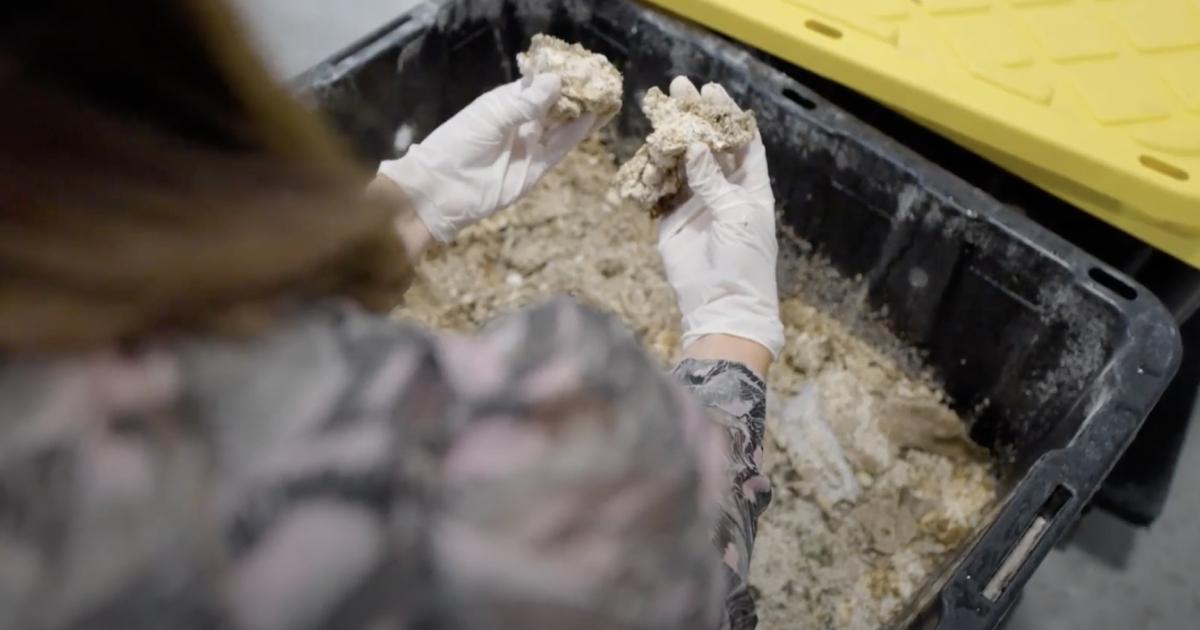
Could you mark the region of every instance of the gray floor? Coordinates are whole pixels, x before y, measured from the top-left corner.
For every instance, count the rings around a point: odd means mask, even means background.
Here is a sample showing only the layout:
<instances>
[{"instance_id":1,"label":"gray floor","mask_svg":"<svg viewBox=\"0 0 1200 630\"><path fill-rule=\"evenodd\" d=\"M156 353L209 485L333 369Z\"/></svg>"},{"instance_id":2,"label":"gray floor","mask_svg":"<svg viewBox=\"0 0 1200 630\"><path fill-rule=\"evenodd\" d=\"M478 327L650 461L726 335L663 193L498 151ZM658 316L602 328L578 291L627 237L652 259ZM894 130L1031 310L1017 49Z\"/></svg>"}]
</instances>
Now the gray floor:
<instances>
[{"instance_id":1,"label":"gray floor","mask_svg":"<svg viewBox=\"0 0 1200 630\"><path fill-rule=\"evenodd\" d=\"M271 65L281 77L293 77L417 4L419 0L232 0L235 6L245 18Z\"/></svg>"},{"instance_id":2,"label":"gray floor","mask_svg":"<svg viewBox=\"0 0 1200 630\"><path fill-rule=\"evenodd\" d=\"M1094 514L1084 522L1070 543L1047 559L1027 588L1025 599L1013 617L1012 630L1136 630L1200 628L1200 530L1194 518L1200 510L1200 439L1192 439L1189 443L1166 515L1149 531L1135 531L1102 514ZM295 75L416 3L412 0L235 0L273 67L283 78Z\"/></svg>"},{"instance_id":3,"label":"gray floor","mask_svg":"<svg viewBox=\"0 0 1200 630\"><path fill-rule=\"evenodd\" d=\"M1064 549L1054 552L1026 587L1026 600L1015 613L1012 627L1023 630L1048 629L1094 630L1123 629L1188 629L1200 627L1200 532L1195 519L1200 507L1200 440L1193 437L1188 442L1165 514L1150 530L1134 530L1102 512L1089 516Z\"/></svg>"}]
</instances>

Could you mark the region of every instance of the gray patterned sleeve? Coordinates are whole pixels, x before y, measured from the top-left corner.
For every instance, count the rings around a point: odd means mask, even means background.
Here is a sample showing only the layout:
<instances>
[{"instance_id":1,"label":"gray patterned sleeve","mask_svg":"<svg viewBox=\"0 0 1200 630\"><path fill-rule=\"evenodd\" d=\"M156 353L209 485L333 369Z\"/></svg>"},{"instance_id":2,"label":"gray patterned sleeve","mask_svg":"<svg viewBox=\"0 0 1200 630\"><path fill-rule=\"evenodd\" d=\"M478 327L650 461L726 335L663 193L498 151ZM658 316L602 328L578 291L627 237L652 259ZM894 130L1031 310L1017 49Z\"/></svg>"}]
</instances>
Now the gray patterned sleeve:
<instances>
[{"instance_id":1,"label":"gray patterned sleeve","mask_svg":"<svg viewBox=\"0 0 1200 630\"><path fill-rule=\"evenodd\" d=\"M727 623L735 630L753 629L757 622L754 603L748 588L749 569L757 527L757 519L770 503L771 491L769 479L761 473L766 406L766 387L764 381L743 365L724 361L685 360L674 371L675 376L707 406L714 421L723 426L728 433L730 449L728 455L726 478L731 485L723 496L721 513L715 534L715 540L729 573L729 586L726 598Z\"/></svg>"},{"instance_id":2,"label":"gray patterned sleeve","mask_svg":"<svg viewBox=\"0 0 1200 630\"><path fill-rule=\"evenodd\" d=\"M611 318L563 300L518 314L473 338L435 336L339 307L310 310L262 338L240 341L205 340L62 359L0 359L0 630L230 628L235 630L541 628L597 629L753 627L753 608L744 584L756 520L770 493L758 470L763 410L762 382L734 364L686 362L675 373L686 389L659 372L628 332Z\"/></svg>"}]
</instances>

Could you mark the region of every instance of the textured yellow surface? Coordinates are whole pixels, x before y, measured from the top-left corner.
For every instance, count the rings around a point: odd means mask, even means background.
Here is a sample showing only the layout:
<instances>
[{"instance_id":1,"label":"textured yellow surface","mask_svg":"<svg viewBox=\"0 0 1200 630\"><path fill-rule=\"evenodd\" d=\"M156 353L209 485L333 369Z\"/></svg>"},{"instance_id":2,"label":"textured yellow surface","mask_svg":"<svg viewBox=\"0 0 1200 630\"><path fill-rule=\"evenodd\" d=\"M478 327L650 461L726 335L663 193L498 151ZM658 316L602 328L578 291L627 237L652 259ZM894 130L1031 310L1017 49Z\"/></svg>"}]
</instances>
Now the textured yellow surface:
<instances>
[{"instance_id":1,"label":"textured yellow surface","mask_svg":"<svg viewBox=\"0 0 1200 630\"><path fill-rule=\"evenodd\" d=\"M1101 218L1192 265L1200 268L1200 0L647 0L881 100Z\"/></svg>"}]
</instances>

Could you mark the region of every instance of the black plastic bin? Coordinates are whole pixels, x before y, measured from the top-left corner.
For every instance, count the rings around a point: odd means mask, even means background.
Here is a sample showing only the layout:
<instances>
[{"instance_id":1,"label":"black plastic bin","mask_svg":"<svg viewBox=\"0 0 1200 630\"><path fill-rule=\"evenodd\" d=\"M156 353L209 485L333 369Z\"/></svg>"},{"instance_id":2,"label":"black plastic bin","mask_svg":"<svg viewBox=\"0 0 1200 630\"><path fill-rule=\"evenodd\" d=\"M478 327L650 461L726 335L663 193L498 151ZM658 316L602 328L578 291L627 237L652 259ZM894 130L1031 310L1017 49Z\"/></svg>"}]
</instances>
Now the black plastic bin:
<instances>
[{"instance_id":1,"label":"black plastic bin","mask_svg":"<svg viewBox=\"0 0 1200 630\"><path fill-rule=\"evenodd\" d=\"M759 52L760 57L844 110L876 127L914 151L1025 214L1033 220L1143 284L1170 310L1180 328L1183 344L1182 367L1128 449L1092 500L1094 504L1133 525L1150 526L1160 517L1166 505L1200 389L1200 279L1200 270L1168 255L1077 208L864 95L778 58Z\"/></svg>"},{"instance_id":2,"label":"black plastic bin","mask_svg":"<svg viewBox=\"0 0 1200 630\"><path fill-rule=\"evenodd\" d=\"M626 0L434 0L421 5L298 79L298 86L370 162L396 156L396 146L422 137L489 87L517 78L514 57L537 32L550 32L608 55L626 74L626 101L618 135L636 141L649 131L637 103L650 86L665 86L677 73L724 84L736 100L758 112L784 222L845 274L867 279L871 304L886 313L896 333L922 348L960 411L973 419L972 437L995 452L1002 462L1006 494L991 520L916 600L905 625L922 628L989 628L997 626L1044 555L1069 529L1128 444L1179 366L1180 344L1177 326L1159 301L1138 284L834 106L737 45Z\"/></svg>"}]
</instances>

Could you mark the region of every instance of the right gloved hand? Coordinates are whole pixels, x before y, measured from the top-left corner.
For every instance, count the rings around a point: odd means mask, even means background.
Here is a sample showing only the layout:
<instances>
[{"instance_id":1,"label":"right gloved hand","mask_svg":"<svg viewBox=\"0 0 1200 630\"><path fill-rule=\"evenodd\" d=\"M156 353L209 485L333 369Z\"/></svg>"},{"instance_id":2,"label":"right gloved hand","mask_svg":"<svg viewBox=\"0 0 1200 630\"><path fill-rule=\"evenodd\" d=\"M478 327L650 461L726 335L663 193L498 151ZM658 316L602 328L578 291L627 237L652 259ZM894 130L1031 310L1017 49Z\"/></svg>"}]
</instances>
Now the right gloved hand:
<instances>
[{"instance_id":1,"label":"right gloved hand","mask_svg":"<svg viewBox=\"0 0 1200 630\"><path fill-rule=\"evenodd\" d=\"M676 293L683 318L683 349L706 335L725 334L757 342L777 357L784 344L784 332L779 313L776 268L778 253L775 225L775 200L770 183L765 149L759 135L754 140L737 154L720 156L729 174L725 173L712 151L703 143L690 146L686 158L686 178L692 195L659 225L659 246L669 281ZM717 86L707 86L702 96L686 78L672 83L672 97L715 99L733 103L727 93Z\"/></svg>"}]
</instances>

